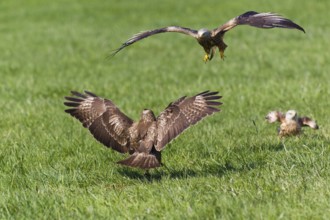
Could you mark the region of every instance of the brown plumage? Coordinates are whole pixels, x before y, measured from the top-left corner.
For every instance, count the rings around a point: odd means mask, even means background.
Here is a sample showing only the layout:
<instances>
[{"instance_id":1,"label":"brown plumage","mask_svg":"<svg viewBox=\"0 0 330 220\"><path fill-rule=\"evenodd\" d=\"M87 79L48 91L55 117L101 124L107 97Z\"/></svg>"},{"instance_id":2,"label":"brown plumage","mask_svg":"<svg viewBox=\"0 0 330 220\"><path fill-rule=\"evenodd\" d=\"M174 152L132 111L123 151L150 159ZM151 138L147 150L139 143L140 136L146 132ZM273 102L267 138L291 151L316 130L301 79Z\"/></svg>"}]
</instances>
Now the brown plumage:
<instances>
[{"instance_id":1,"label":"brown plumage","mask_svg":"<svg viewBox=\"0 0 330 220\"><path fill-rule=\"evenodd\" d=\"M153 35L161 33L171 32L175 32L185 34L194 37L203 48L207 54L203 57L205 62L212 59L214 55L216 48L218 48L222 59L224 58L224 52L227 46L223 40L225 33L238 25L249 25L255 27L268 29L271 28L284 28L297 29L305 32L303 28L297 24L292 21L277 14L271 13L260 13L252 11L248 11L248 12L231 19L224 24L210 31L210 30L203 28L199 30L194 30L189 28L177 26L170 26L152 30L140 32L129 39L124 43L119 48L114 51L113 55L114 55L126 47L138 41Z\"/></svg>"},{"instance_id":2,"label":"brown plumage","mask_svg":"<svg viewBox=\"0 0 330 220\"><path fill-rule=\"evenodd\" d=\"M302 129L300 129L304 126L308 126L314 129L318 129L318 126L315 121L308 117L298 117L297 112L294 110L290 110L285 113L284 115L282 112L276 111L269 112L265 118L269 123L273 123L277 121L280 122L280 126L278 130L278 133L280 137L288 136L293 135L298 135L302 133Z\"/></svg>"},{"instance_id":3,"label":"brown plumage","mask_svg":"<svg viewBox=\"0 0 330 220\"><path fill-rule=\"evenodd\" d=\"M221 110L217 106L223 104L217 101L222 97L217 95L219 93L206 91L191 97L182 97L174 102L170 103L164 111L156 118L153 112L147 109L143 110L139 121L135 122L119 110L111 100L101 98L92 93L87 91L83 94L72 91L73 97L64 97L67 101L63 103L70 108L64 111L68 113L79 120L92 134L101 143L121 153L130 153L128 158L118 162L120 164L143 169L148 169L161 166L161 152L168 143L190 126L198 122L205 117Z\"/></svg>"}]
</instances>

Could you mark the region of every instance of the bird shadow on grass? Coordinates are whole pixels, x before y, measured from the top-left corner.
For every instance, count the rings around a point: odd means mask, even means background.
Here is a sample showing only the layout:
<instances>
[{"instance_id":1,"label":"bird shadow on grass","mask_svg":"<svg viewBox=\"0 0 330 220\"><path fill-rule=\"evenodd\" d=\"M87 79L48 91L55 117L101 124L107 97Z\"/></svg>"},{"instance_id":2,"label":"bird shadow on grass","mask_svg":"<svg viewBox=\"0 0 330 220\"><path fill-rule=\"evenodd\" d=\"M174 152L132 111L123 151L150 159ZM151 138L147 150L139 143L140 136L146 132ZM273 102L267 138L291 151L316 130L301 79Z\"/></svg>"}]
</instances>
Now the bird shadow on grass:
<instances>
[{"instance_id":1,"label":"bird shadow on grass","mask_svg":"<svg viewBox=\"0 0 330 220\"><path fill-rule=\"evenodd\" d=\"M172 168L164 167L152 170L150 173L144 173L144 171L134 169L126 168L121 168L117 170L121 175L126 177L130 179L136 179L145 182L155 182L160 181L163 179L185 179L197 177L210 177L208 176L220 177L227 173L231 172L235 173L236 172L241 172L248 169L253 169L253 165L246 167L247 166L236 167L229 163L223 165L219 165L215 163L205 165L198 169L186 168Z\"/></svg>"},{"instance_id":2,"label":"bird shadow on grass","mask_svg":"<svg viewBox=\"0 0 330 220\"><path fill-rule=\"evenodd\" d=\"M272 151L277 151L275 152L285 150L285 144L282 142L278 142L280 143L274 144L268 147L269 150Z\"/></svg>"},{"instance_id":3,"label":"bird shadow on grass","mask_svg":"<svg viewBox=\"0 0 330 220\"><path fill-rule=\"evenodd\" d=\"M272 151L281 151L285 150L285 145L282 143L280 143L278 144L272 146L274 147L270 148L274 150Z\"/></svg>"},{"instance_id":4,"label":"bird shadow on grass","mask_svg":"<svg viewBox=\"0 0 330 220\"><path fill-rule=\"evenodd\" d=\"M164 168L160 168L152 171L148 174L144 174L142 170L142 172L137 170L120 169L118 172L122 175L130 179L134 179L139 180L143 182L158 182L164 179L184 179L198 176L197 172L191 169L177 170L166 171L162 170Z\"/></svg>"}]
</instances>

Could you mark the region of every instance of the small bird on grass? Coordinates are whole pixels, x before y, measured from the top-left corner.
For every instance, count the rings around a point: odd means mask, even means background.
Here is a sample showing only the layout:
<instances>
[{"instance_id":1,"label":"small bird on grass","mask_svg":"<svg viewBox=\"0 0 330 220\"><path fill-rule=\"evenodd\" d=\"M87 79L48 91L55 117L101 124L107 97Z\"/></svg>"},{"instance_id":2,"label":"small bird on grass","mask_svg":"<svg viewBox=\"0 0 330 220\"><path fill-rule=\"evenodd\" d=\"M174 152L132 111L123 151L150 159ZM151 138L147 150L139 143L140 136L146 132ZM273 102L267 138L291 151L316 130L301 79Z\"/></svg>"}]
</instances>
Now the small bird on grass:
<instances>
[{"instance_id":1,"label":"small bird on grass","mask_svg":"<svg viewBox=\"0 0 330 220\"><path fill-rule=\"evenodd\" d=\"M141 114L140 120L135 122L123 113L120 110L111 100L99 97L92 93L87 91L83 94L73 91L72 92L73 97L64 97L67 101L63 103L70 108L64 111L68 113L79 120L92 134L96 140L118 152L131 154L128 158L118 162L119 164L148 170L152 168L160 167L162 165L161 158L161 152L169 142L170 142L186 129L200 121L205 117L221 110L217 107L223 103L217 101L222 97L216 92L206 91L191 97L184 96L169 104L163 112L156 118L154 114L150 109L144 109Z\"/></svg>"},{"instance_id":2,"label":"small bird on grass","mask_svg":"<svg viewBox=\"0 0 330 220\"><path fill-rule=\"evenodd\" d=\"M315 121L308 117L298 117L297 112L294 110L289 110L284 114L281 112L277 111L273 111L269 112L265 118L269 123L273 123L277 121L280 122L280 126L278 129L278 135L281 137L298 135L302 133L302 127L307 126L308 126L314 129L318 129L319 128Z\"/></svg>"},{"instance_id":3,"label":"small bird on grass","mask_svg":"<svg viewBox=\"0 0 330 220\"><path fill-rule=\"evenodd\" d=\"M136 34L125 42L119 48L114 51L112 55L114 55L126 47L131 45L136 42L153 35L161 33L171 32L175 32L188 35L196 39L203 48L206 53L203 60L206 62L212 59L217 47L219 50L221 59L224 59L224 52L227 46L223 40L225 33L238 25L249 25L255 27L267 29L272 28L284 28L297 29L301 31L306 32L302 27L290 20L280 15L273 13L268 12L266 13L260 13L253 11L249 11L231 19L224 24L212 30L209 30L204 28L197 30L179 26L169 26L157 29L145 31Z\"/></svg>"}]
</instances>

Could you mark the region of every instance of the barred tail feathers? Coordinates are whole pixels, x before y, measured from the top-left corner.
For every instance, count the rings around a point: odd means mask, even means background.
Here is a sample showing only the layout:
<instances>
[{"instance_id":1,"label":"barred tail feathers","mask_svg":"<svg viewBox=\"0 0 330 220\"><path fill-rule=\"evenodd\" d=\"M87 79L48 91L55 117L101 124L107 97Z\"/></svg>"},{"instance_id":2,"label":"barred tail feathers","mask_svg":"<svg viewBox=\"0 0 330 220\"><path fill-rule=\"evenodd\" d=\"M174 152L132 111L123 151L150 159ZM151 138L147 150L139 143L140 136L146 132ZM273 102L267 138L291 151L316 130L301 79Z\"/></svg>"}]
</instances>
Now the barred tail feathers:
<instances>
[{"instance_id":1,"label":"barred tail feathers","mask_svg":"<svg viewBox=\"0 0 330 220\"><path fill-rule=\"evenodd\" d=\"M116 163L127 166L140 168L143 169L147 169L159 167L161 166L160 156L160 152L157 153L159 153L159 157L157 154L157 156L153 154L141 153L135 152L129 157Z\"/></svg>"}]
</instances>

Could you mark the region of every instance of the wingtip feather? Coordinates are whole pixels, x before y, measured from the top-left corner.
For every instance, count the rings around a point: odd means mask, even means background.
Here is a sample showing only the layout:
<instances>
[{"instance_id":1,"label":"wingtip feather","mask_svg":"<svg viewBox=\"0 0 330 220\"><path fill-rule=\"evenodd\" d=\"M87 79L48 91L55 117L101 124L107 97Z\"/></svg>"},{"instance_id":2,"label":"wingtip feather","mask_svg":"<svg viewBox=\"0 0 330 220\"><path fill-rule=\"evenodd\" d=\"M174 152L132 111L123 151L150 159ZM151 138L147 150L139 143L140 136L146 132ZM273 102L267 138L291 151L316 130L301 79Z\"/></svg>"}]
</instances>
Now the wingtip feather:
<instances>
[{"instance_id":1,"label":"wingtip feather","mask_svg":"<svg viewBox=\"0 0 330 220\"><path fill-rule=\"evenodd\" d=\"M93 93L86 90L84 92L88 95L94 97L99 97Z\"/></svg>"},{"instance_id":2,"label":"wingtip feather","mask_svg":"<svg viewBox=\"0 0 330 220\"><path fill-rule=\"evenodd\" d=\"M71 94L78 97L85 98L83 99L87 98L85 95L80 93L76 91L71 91Z\"/></svg>"},{"instance_id":3,"label":"wingtip feather","mask_svg":"<svg viewBox=\"0 0 330 220\"><path fill-rule=\"evenodd\" d=\"M77 107L81 104L80 103L74 102L64 102L64 106L65 105L69 107Z\"/></svg>"}]
</instances>

